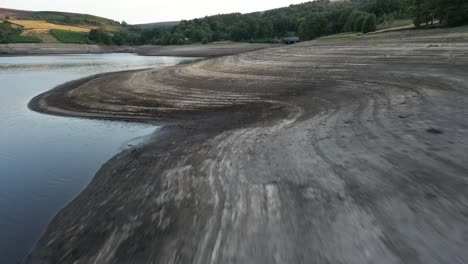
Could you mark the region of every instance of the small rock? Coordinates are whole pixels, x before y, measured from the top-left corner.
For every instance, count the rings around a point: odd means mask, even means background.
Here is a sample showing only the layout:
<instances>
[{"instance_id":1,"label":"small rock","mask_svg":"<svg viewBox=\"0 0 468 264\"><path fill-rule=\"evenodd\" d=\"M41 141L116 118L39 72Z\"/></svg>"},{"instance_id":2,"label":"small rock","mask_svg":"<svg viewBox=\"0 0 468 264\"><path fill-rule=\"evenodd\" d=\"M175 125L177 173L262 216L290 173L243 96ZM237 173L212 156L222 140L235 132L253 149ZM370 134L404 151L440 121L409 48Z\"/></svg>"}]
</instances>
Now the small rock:
<instances>
[{"instance_id":1,"label":"small rock","mask_svg":"<svg viewBox=\"0 0 468 264\"><path fill-rule=\"evenodd\" d=\"M437 195L433 193L426 193L425 195L426 199L432 200L437 198Z\"/></svg>"},{"instance_id":2,"label":"small rock","mask_svg":"<svg viewBox=\"0 0 468 264\"><path fill-rule=\"evenodd\" d=\"M443 131L435 128L430 128L426 130L427 132L435 134L443 134Z\"/></svg>"},{"instance_id":3,"label":"small rock","mask_svg":"<svg viewBox=\"0 0 468 264\"><path fill-rule=\"evenodd\" d=\"M345 200L345 195L343 193L339 192L337 195L337 198L342 201Z\"/></svg>"}]
</instances>

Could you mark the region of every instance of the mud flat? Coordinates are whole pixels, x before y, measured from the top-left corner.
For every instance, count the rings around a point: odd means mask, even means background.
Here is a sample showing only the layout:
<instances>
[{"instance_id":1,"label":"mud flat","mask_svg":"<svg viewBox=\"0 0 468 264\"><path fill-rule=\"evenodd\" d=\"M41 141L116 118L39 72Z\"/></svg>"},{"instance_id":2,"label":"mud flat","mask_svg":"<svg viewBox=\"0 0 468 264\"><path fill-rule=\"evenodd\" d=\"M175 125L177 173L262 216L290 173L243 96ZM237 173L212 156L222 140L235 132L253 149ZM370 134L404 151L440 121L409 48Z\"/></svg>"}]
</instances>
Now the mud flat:
<instances>
[{"instance_id":1,"label":"mud flat","mask_svg":"<svg viewBox=\"0 0 468 264\"><path fill-rule=\"evenodd\" d=\"M210 57L231 55L258 50L262 49L267 48L282 46L282 44L272 44L250 43L242 43L222 42L218 42L220 43L215 43L203 45L197 44L176 46L178 45L166 46L141 46L136 48L134 52L141 55L156 56L173 56L196 57Z\"/></svg>"},{"instance_id":2,"label":"mud flat","mask_svg":"<svg viewBox=\"0 0 468 264\"><path fill-rule=\"evenodd\" d=\"M54 218L26 263L368 263L468 263L468 155L468 42L453 43L440 39L438 45L408 38L400 41L317 41L210 59L163 69L106 74L70 83L35 98L29 107L45 113L109 119L130 119L140 121L163 121L168 124L146 144L122 152L103 165L90 185Z\"/></svg>"}]
</instances>

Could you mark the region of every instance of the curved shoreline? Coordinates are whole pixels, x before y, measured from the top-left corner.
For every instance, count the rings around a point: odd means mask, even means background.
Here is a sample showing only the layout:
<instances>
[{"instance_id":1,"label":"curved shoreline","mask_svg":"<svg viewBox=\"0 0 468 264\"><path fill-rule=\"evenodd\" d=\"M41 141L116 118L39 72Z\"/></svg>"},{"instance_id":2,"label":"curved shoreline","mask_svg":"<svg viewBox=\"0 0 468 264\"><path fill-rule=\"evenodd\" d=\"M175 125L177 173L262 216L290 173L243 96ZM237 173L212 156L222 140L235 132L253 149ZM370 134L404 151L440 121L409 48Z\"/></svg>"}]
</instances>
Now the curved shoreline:
<instances>
[{"instance_id":1,"label":"curved shoreline","mask_svg":"<svg viewBox=\"0 0 468 264\"><path fill-rule=\"evenodd\" d=\"M129 72L142 71L140 70L133 70L129 71L125 71L98 74L67 82L56 87L50 90L40 94L31 99L28 104L28 108L33 111L44 114L59 116L83 118L103 120L127 121L132 122L139 122L146 123L157 120L149 118L144 118L138 117L132 118L128 116L118 116L114 114L104 115L106 114L97 114L81 112L78 110L74 111L62 109L54 107L48 106L45 101L48 97L53 96L60 96L60 93L66 92L75 89L81 85L89 81L100 77ZM66 102L63 104L67 104Z\"/></svg>"},{"instance_id":2,"label":"curved shoreline","mask_svg":"<svg viewBox=\"0 0 468 264\"><path fill-rule=\"evenodd\" d=\"M137 120L171 119L171 123L156 134L147 144L122 152L103 165L89 186L56 216L26 263L311 263L364 263L368 262L395 263L452 263L458 260L468 261L467 241L458 235L468 231L466 216L468 209L468 161L463 153L468 153L467 119L468 79L465 73L468 68L467 42L434 47L428 44L402 41L398 43L335 43L311 42L217 58L161 69L114 73L87 78L64 85L35 98L29 107L53 113L96 118L125 118Z\"/></svg>"}]
</instances>

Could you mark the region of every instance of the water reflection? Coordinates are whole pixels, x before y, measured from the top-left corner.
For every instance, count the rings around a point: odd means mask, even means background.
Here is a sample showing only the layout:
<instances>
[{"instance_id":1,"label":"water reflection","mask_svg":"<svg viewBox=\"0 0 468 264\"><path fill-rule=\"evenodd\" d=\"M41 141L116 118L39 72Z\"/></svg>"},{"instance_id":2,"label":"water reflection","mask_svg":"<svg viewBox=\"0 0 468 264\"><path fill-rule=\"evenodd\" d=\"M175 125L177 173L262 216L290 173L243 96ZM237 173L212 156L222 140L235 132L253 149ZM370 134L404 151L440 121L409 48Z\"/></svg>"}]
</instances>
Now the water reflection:
<instances>
[{"instance_id":1,"label":"water reflection","mask_svg":"<svg viewBox=\"0 0 468 264\"><path fill-rule=\"evenodd\" d=\"M0 263L16 263L28 252L56 212L77 195L86 185L102 164L115 154L130 145L137 144L158 127L149 125L58 117L40 114L27 109L27 104L31 98L64 82L94 74L106 72L173 65L188 59L169 57L145 57L128 54L115 54L21 57L0 57L0 234Z\"/></svg>"}]
</instances>

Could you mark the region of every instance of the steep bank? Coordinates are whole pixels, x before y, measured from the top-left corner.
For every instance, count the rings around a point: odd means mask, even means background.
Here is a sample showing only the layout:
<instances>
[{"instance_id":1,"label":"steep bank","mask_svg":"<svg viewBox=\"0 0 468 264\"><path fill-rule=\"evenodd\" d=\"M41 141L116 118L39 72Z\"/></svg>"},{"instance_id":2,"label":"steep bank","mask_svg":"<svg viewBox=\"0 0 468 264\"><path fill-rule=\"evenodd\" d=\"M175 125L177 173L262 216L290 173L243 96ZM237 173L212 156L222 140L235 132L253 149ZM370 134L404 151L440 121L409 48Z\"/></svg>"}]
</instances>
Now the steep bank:
<instances>
[{"instance_id":1,"label":"steep bank","mask_svg":"<svg viewBox=\"0 0 468 264\"><path fill-rule=\"evenodd\" d=\"M98 53L125 52L130 52L133 50L131 47L107 46L94 45L76 44L64 44L42 43L25 43L21 44L0 44L0 55L6 56L10 55L41 55L64 54L75 54Z\"/></svg>"},{"instance_id":2,"label":"steep bank","mask_svg":"<svg viewBox=\"0 0 468 264\"><path fill-rule=\"evenodd\" d=\"M124 118L140 120L167 120L171 123L146 144L121 153L105 164L85 191L57 215L28 259L28 263L373 263L451 263L468 261L467 245L468 180L468 120L466 116L468 105L468 43L425 43L419 39L416 43L410 40L394 42L312 42L211 59L164 69L109 74L76 82L37 97L31 107L48 113L98 118Z\"/></svg>"}]
</instances>

